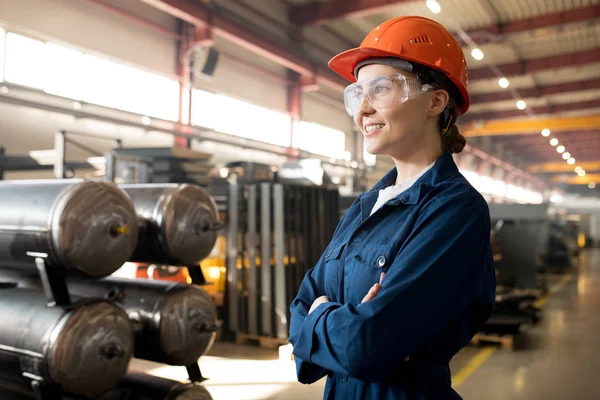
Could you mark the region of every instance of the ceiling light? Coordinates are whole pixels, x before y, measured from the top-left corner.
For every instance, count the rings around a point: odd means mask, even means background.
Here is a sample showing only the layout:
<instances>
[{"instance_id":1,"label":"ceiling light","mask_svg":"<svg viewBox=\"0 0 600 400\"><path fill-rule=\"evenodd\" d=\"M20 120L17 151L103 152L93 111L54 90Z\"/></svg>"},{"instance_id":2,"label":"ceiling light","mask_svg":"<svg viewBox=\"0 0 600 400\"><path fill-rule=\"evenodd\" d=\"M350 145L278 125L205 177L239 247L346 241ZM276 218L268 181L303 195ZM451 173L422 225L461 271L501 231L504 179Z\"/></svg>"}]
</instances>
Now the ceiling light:
<instances>
[{"instance_id":1,"label":"ceiling light","mask_svg":"<svg viewBox=\"0 0 600 400\"><path fill-rule=\"evenodd\" d=\"M571 156L569 152L565 152L562 154L562 158L565 160L568 160Z\"/></svg>"},{"instance_id":2,"label":"ceiling light","mask_svg":"<svg viewBox=\"0 0 600 400\"><path fill-rule=\"evenodd\" d=\"M582 170L582 167L578 166L577 167L576 166L574 170L577 174L578 173Z\"/></svg>"},{"instance_id":3,"label":"ceiling light","mask_svg":"<svg viewBox=\"0 0 600 400\"><path fill-rule=\"evenodd\" d=\"M8 94L9 92L9 88L5 86L1 86L3 87L0 87L0 92L3 94Z\"/></svg>"},{"instance_id":4,"label":"ceiling light","mask_svg":"<svg viewBox=\"0 0 600 400\"><path fill-rule=\"evenodd\" d=\"M556 150L557 150L558 153L562 153L565 152L565 147L561 145L562 146L558 146Z\"/></svg>"},{"instance_id":5,"label":"ceiling light","mask_svg":"<svg viewBox=\"0 0 600 400\"><path fill-rule=\"evenodd\" d=\"M572 157L567 160L567 161L569 165L572 165L577 161Z\"/></svg>"},{"instance_id":6,"label":"ceiling light","mask_svg":"<svg viewBox=\"0 0 600 400\"><path fill-rule=\"evenodd\" d=\"M588 185L588 186L590 189L594 189L596 186L595 182L590 182Z\"/></svg>"},{"instance_id":7,"label":"ceiling light","mask_svg":"<svg viewBox=\"0 0 600 400\"><path fill-rule=\"evenodd\" d=\"M503 77L504 78L500 78L498 82L499 86L503 88L508 88L509 84L509 80L508 79Z\"/></svg>"},{"instance_id":8,"label":"ceiling light","mask_svg":"<svg viewBox=\"0 0 600 400\"><path fill-rule=\"evenodd\" d=\"M578 175L582 177L585 176L586 173L585 170L582 170L578 172Z\"/></svg>"},{"instance_id":9,"label":"ceiling light","mask_svg":"<svg viewBox=\"0 0 600 400\"><path fill-rule=\"evenodd\" d=\"M73 104L72 105L75 110L80 110L82 108L82 104L78 102L73 102Z\"/></svg>"},{"instance_id":10,"label":"ceiling light","mask_svg":"<svg viewBox=\"0 0 600 400\"><path fill-rule=\"evenodd\" d=\"M548 129L546 128L541 131L542 136L547 137L551 134L551 131Z\"/></svg>"},{"instance_id":11,"label":"ceiling light","mask_svg":"<svg viewBox=\"0 0 600 400\"><path fill-rule=\"evenodd\" d=\"M427 0L426 5L429 9L432 12L436 14L441 12L441 7L437 1L435 0Z\"/></svg>"},{"instance_id":12,"label":"ceiling light","mask_svg":"<svg viewBox=\"0 0 600 400\"><path fill-rule=\"evenodd\" d=\"M477 60L482 60L484 57L484 55L482 51L478 48L474 48L471 52L472 57Z\"/></svg>"},{"instance_id":13,"label":"ceiling light","mask_svg":"<svg viewBox=\"0 0 600 400\"><path fill-rule=\"evenodd\" d=\"M554 146L558 145L559 141L557 140L559 139L553 138L550 140L550 144L553 146Z\"/></svg>"},{"instance_id":14,"label":"ceiling light","mask_svg":"<svg viewBox=\"0 0 600 400\"><path fill-rule=\"evenodd\" d=\"M521 100L519 100L518 102L517 100L516 106L518 109L523 110L527 107L525 106L527 106L525 101Z\"/></svg>"},{"instance_id":15,"label":"ceiling light","mask_svg":"<svg viewBox=\"0 0 600 400\"><path fill-rule=\"evenodd\" d=\"M149 117L145 116L144 116L142 117L141 118L141 122L145 125L150 125L152 121L151 120Z\"/></svg>"}]
</instances>

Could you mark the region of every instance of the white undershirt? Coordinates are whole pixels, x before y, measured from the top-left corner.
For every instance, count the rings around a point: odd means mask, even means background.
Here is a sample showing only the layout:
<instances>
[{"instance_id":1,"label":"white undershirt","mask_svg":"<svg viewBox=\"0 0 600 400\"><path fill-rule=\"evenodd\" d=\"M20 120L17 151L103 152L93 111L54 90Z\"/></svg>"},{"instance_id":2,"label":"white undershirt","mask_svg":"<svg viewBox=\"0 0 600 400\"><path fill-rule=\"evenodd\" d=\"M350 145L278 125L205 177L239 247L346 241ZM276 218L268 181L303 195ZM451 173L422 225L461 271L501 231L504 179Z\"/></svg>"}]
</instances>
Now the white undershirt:
<instances>
[{"instance_id":1,"label":"white undershirt","mask_svg":"<svg viewBox=\"0 0 600 400\"><path fill-rule=\"evenodd\" d=\"M430 169L432 168L435 162L428 166L416 175L407 181L396 185L392 185L380 190L379 191L377 200L371 211L371 215L374 213L386 203L392 199L396 197L408 189L423 175Z\"/></svg>"}]
</instances>

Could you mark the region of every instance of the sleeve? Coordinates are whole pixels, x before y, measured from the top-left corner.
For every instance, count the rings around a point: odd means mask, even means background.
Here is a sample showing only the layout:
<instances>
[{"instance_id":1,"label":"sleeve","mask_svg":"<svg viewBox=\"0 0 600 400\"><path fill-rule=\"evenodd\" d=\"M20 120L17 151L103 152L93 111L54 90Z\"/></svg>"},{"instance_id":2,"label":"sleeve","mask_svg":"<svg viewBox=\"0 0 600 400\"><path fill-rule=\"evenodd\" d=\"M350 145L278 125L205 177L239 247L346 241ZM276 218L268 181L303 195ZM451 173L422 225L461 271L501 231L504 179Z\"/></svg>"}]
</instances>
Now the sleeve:
<instances>
[{"instance_id":1,"label":"sleeve","mask_svg":"<svg viewBox=\"0 0 600 400\"><path fill-rule=\"evenodd\" d=\"M299 333L308 314L310 308L315 299L325 294L324 285L324 257L322 256L316 266L307 272L302 282L297 295L291 304L290 309L291 316L290 325L290 336L288 340L295 349L298 344L297 339ZM296 366L297 378L299 382L306 384L314 383L326 375L328 370L301 358L297 355L293 355Z\"/></svg>"},{"instance_id":2,"label":"sleeve","mask_svg":"<svg viewBox=\"0 0 600 400\"><path fill-rule=\"evenodd\" d=\"M374 299L359 306L328 303L320 305L303 321L302 326L295 324L294 348L293 355L329 370L366 380L377 381L389 375L401 360L414 353L461 313L474 299L481 290L480 284L483 276L489 272L486 267L490 240L489 212L484 201L470 194L441 201L434 201L422 210L407 241L403 245L387 272L380 290Z\"/></svg>"},{"instance_id":3,"label":"sleeve","mask_svg":"<svg viewBox=\"0 0 600 400\"><path fill-rule=\"evenodd\" d=\"M333 234L332 239L328 247L323 253L315 266L307 272L301 284L297 294L290 306L290 335L288 340L294 348L299 345L312 346L312 341L304 341L301 345L297 340L299 334L314 300L323 295L327 295L325 288L325 255L328 249L335 246L335 241L340 232L344 232L352 221L356 207L360 202L362 195L357 197L339 222ZM327 369L303 359L294 353L294 359L296 366L298 382L307 384L314 383L323 377L329 372ZM326 304L332 304L341 305L340 303L330 302ZM317 311L315 309L310 317Z\"/></svg>"}]
</instances>

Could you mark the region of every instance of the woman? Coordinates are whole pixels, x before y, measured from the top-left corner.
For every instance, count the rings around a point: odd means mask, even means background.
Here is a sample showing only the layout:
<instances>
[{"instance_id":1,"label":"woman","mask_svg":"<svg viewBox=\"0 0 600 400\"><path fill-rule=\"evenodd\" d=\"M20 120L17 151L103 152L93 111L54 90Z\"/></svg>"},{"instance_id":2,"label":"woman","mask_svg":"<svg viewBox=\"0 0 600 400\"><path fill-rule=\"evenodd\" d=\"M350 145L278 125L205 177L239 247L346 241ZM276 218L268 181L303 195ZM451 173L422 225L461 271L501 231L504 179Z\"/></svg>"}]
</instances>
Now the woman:
<instances>
[{"instance_id":1,"label":"woman","mask_svg":"<svg viewBox=\"0 0 600 400\"><path fill-rule=\"evenodd\" d=\"M385 22L373 30L358 48L341 53L330 61L329 67L353 83L344 92L346 109L363 133L369 153L390 156L396 164L371 190L359 196L341 220L328 247L315 267L307 273L291 306L290 342L293 346L299 382L310 384L328 375L324 399L461 399L452 388L449 361L472 337L490 316L495 299L495 278L490 241L490 218L487 203L459 172L451 154L463 150L466 141L455 126L456 118L468 109L467 66L460 45L444 27L429 19L417 17L400 17Z\"/></svg>"}]
</instances>

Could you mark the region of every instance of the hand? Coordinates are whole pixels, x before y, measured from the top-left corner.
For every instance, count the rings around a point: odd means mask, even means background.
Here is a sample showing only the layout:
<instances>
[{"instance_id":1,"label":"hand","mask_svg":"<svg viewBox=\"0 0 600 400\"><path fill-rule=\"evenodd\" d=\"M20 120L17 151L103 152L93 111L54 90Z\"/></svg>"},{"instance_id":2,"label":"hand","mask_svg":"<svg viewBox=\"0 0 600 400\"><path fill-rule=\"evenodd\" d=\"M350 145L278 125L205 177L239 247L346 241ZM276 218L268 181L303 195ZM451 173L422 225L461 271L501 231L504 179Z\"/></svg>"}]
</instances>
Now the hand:
<instances>
[{"instance_id":1,"label":"hand","mask_svg":"<svg viewBox=\"0 0 600 400\"><path fill-rule=\"evenodd\" d=\"M366 302L374 298L381 288L381 284L385 274L383 271L380 276L380 281L372 286L369 291L365 296L362 301L361 304Z\"/></svg>"},{"instance_id":2,"label":"hand","mask_svg":"<svg viewBox=\"0 0 600 400\"><path fill-rule=\"evenodd\" d=\"M330 301L327 296L321 296L314 300L314 301L310 309L308 314L309 314L321 304L326 303Z\"/></svg>"}]
</instances>

